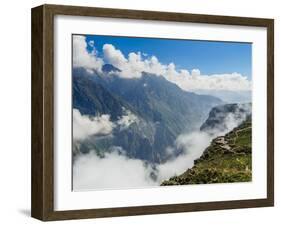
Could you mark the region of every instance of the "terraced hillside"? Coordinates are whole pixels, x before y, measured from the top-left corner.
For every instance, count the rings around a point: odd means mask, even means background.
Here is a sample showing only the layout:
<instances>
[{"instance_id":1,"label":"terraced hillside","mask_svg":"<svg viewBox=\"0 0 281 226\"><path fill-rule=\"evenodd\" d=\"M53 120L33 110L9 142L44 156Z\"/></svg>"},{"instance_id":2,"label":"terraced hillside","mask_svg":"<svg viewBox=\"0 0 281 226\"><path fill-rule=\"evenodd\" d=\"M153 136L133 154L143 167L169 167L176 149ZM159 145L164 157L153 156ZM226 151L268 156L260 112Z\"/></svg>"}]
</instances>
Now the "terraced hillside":
<instances>
[{"instance_id":1,"label":"terraced hillside","mask_svg":"<svg viewBox=\"0 0 281 226\"><path fill-rule=\"evenodd\" d=\"M161 185L174 185L197 184L222 183L241 182L248 182L252 180L252 147L251 143L252 126L251 121L249 118L239 126L235 128L224 136L221 136L213 139L210 145L203 153L200 158L194 161L194 166L179 176L175 176L163 182Z\"/></svg>"}]
</instances>

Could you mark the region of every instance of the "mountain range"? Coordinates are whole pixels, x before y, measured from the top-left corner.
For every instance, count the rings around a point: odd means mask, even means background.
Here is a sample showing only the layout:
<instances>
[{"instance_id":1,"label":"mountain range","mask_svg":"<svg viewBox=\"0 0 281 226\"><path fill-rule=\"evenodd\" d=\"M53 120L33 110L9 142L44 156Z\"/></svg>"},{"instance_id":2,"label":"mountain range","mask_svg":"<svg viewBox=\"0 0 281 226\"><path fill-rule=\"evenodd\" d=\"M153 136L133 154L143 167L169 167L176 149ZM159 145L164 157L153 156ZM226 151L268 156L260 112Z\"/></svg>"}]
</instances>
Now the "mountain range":
<instances>
[{"instance_id":1,"label":"mountain range","mask_svg":"<svg viewBox=\"0 0 281 226\"><path fill-rule=\"evenodd\" d=\"M168 157L166 149L174 144L175 139L182 133L187 133L199 128L206 119L211 109L216 106L223 104L220 99L209 95L200 95L182 90L176 85L168 81L162 76L145 73L139 78L129 79L122 78L118 76L119 69L109 64L103 66L102 72L94 72L90 73L86 70L82 68L74 68L72 72L73 108L79 110L82 115L86 115L90 117L97 117L104 114L108 114L112 122L119 126L114 127L111 136L90 137L73 145L74 149L74 153L87 153L94 149L98 154L102 156L104 152L109 151L113 148L121 150L130 158L135 158L154 163L158 163L165 162ZM118 124L122 118L131 116L134 119L125 127ZM180 154L180 150L174 152L175 156Z\"/></svg>"}]
</instances>

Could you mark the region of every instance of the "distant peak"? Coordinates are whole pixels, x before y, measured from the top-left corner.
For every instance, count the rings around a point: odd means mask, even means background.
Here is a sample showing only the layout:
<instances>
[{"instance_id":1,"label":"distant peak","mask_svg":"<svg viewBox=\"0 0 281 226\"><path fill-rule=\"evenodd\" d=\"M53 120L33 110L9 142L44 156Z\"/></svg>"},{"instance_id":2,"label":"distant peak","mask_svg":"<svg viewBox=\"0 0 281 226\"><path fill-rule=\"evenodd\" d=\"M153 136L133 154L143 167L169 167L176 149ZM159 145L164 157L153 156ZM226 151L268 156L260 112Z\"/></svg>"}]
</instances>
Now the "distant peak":
<instances>
[{"instance_id":1,"label":"distant peak","mask_svg":"<svg viewBox=\"0 0 281 226\"><path fill-rule=\"evenodd\" d=\"M115 67L111 64L105 64L102 66L102 70L104 73L117 72L121 72L121 70Z\"/></svg>"}]
</instances>

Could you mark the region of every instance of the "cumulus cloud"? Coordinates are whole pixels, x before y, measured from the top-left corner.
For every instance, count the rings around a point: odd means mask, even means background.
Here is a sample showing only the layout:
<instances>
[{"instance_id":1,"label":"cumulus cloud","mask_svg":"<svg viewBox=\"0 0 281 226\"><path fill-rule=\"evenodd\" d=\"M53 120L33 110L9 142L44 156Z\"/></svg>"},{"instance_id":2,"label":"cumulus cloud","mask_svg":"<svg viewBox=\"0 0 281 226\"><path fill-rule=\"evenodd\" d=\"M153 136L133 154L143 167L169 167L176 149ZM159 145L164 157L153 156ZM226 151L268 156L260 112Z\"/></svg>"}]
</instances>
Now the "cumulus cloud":
<instances>
[{"instance_id":1,"label":"cumulus cloud","mask_svg":"<svg viewBox=\"0 0 281 226\"><path fill-rule=\"evenodd\" d=\"M122 69L127 62L127 59L126 59L121 51L116 49L113 45L109 44L104 44L103 48L103 52L105 60L107 60L107 62L119 68L120 69Z\"/></svg>"},{"instance_id":2,"label":"cumulus cloud","mask_svg":"<svg viewBox=\"0 0 281 226\"><path fill-rule=\"evenodd\" d=\"M168 64L161 63L156 56L149 56L145 53L137 52L138 53L132 52L126 56L112 44L104 44L103 49L103 59L99 58L96 51L94 49L94 41L91 41L87 44L93 48L93 52L88 52L86 48L87 46L86 40L84 36L73 36L73 63L74 67L83 67L90 71L94 69L100 71L105 61L122 70L119 72L114 73L123 78L131 79L134 78L140 78L143 72L165 77L169 81L178 85L181 89L189 91L204 90L216 90L239 91L251 90L251 81L239 73L233 72L234 73L216 74L207 75L201 74L200 69L191 69L191 71L184 69L177 69L176 65L172 62Z\"/></svg>"},{"instance_id":3,"label":"cumulus cloud","mask_svg":"<svg viewBox=\"0 0 281 226\"><path fill-rule=\"evenodd\" d=\"M121 70L121 72L117 73L120 77L127 78L139 78L142 76L143 66L143 62L141 59L141 53L129 53L128 58L129 59L126 58L120 50L116 49L113 45L109 44L104 44L103 49L104 59L109 63Z\"/></svg>"},{"instance_id":4,"label":"cumulus cloud","mask_svg":"<svg viewBox=\"0 0 281 226\"><path fill-rule=\"evenodd\" d=\"M107 135L111 133L113 128L114 128L114 123L110 121L110 116L105 114L100 116L94 117L90 117L86 115L81 115L81 114L78 109L73 109L73 139L76 140L83 140L90 136L95 135Z\"/></svg>"},{"instance_id":5,"label":"cumulus cloud","mask_svg":"<svg viewBox=\"0 0 281 226\"><path fill-rule=\"evenodd\" d=\"M236 72L227 74L202 75L199 69L192 69L191 73L187 70L183 69L179 70L176 69L176 65L172 62L167 65L161 63L156 56L149 57L143 58L144 55L140 52L136 53L130 52L127 59L120 50L116 49L113 45L109 44L105 44L103 48L105 60L109 63L113 65L121 70L121 72L117 73L120 77L127 78L139 78L142 76L142 72L146 72L152 74L163 76L169 81L174 83L184 90L190 91L199 90L235 90L233 91L242 90L251 90L251 82L244 76Z\"/></svg>"},{"instance_id":6,"label":"cumulus cloud","mask_svg":"<svg viewBox=\"0 0 281 226\"><path fill-rule=\"evenodd\" d=\"M89 44L93 49L90 53L87 49L87 44L85 36L78 35L74 35L73 38L73 67L82 67L86 69L90 72L93 70L101 71L102 65L103 65L103 61L101 58L97 57L97 54L94 48L94 41L90 41Z\"/></svg>"},{"instance_id":7,"label":"cumulus cloud","mask_svg":"<svg viewBox=\"0 0 281 226\"><path fill-rule=\"evenodd\" d=\"M191 76L181 76L177 79L171 78L173 79L169 81L176 83L178 86L184 90L228 90L230 91L251 90L251 81L250 81L245 77L238 73L224 74L202 75L201 75L199 71L194 71L193 69Z\"/></svg>"},{"instance_id":8,"label":"cumulus cloud","mask_svg":"<svg viewBox=\"0 0 281 226\"><path fill-rule=\"evenodd\" d=\"M173 64L168 71L163 75L167 80L176 84L182 89L188 91L206 90L210 91L214 90L219 91L247 91L251 90L251 82L245 77L238 73L224 74L202 75L198 69L193 69L190 74L188 70L183 70L177 71Z\"/></svg>"},{"instance_id":9,"label":"cumulus cloud","mask_svg":"<svg viewBox=\"0 0 281 226\"><path fill-rule=\"evenodd\" d=\"M198 69L193 69L191 72L191 76L194 77L200 76L201 74L200 70Z\"/></svg>"}]
</instances>

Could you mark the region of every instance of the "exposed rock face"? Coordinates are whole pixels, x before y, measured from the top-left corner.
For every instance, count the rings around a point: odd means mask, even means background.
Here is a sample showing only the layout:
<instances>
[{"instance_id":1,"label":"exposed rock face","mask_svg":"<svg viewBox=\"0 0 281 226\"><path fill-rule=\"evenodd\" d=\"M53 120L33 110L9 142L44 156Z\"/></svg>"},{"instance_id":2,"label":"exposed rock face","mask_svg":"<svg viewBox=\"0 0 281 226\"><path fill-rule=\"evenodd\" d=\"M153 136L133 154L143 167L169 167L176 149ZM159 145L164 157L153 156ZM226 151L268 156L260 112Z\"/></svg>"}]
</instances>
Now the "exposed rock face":
<instances>
[{"instance_id":1,"label":"exposed rock face","mask_svg":"<svg viewBox=\"0 0 281 226\"><path fill-rule=\"evenodd\" d=\"M231 125L231 121L239 122L240 120L241 124L244 120L252 118L251 117L251 103L239 104L234 103L236 104L230 104L220 105L213 108L212 109L209 114L208 119L204 122L200 128L201 131L203 131L211 133L214 131L223 131L227 130L229 125Z\"/></svg>"}]
</instances>

